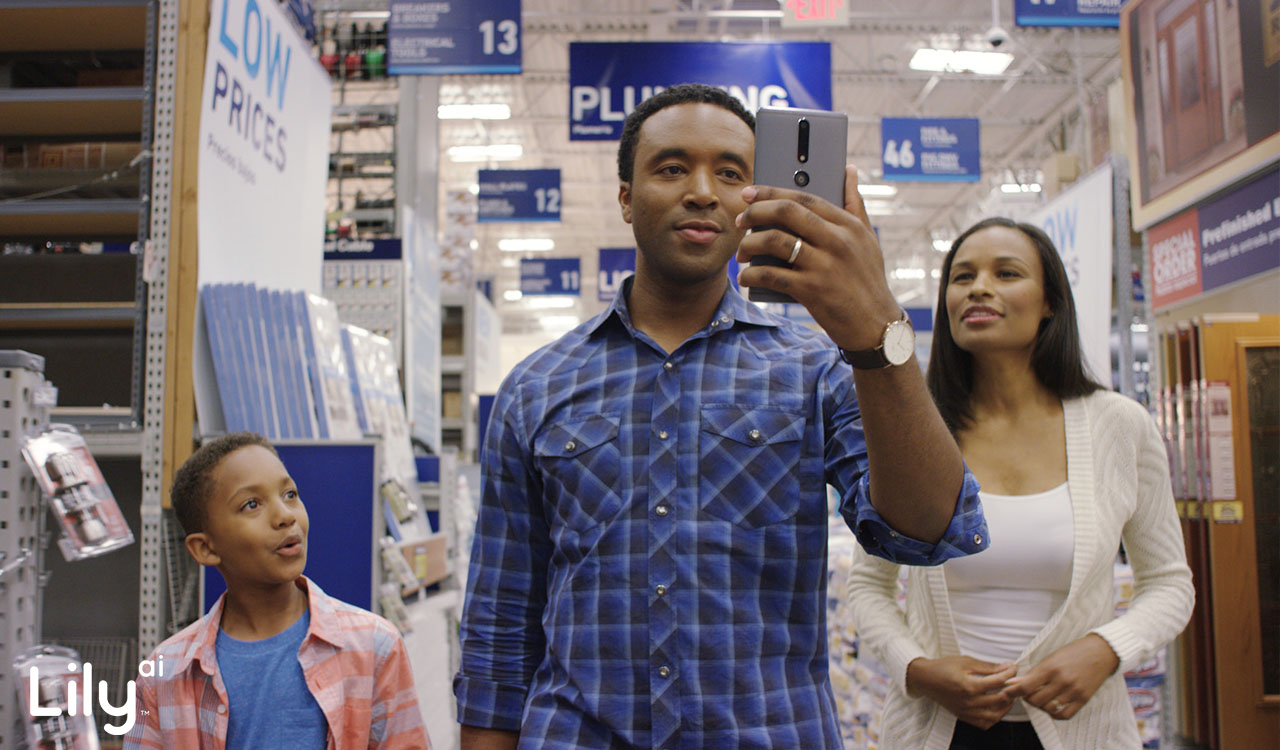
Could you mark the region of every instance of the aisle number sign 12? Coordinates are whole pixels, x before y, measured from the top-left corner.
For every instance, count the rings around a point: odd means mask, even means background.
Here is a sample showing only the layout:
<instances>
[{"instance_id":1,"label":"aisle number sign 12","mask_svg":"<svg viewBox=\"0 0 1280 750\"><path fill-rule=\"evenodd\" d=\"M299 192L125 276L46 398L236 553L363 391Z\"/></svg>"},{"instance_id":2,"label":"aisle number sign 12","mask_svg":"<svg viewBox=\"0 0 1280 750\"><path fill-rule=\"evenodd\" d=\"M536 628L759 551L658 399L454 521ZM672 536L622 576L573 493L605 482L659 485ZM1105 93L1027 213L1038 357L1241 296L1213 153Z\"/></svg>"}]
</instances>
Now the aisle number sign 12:
<instances>
[{"instance_id":1,"label":"aisle number sign 12","mask_svg":"<svg viewBox=\"0 0 1280 750\"><path fill-rule=\"evenodd\" d=\"M881 118L883 175L885 180L914 181L948 181L975 182L980 179L979 119L973 118Z\"/></svg>"},{"instance_id":2,"label":"aisle number sign 12","mask_svg":"<svg viewBox=\"0 0 1280 750\"><path fill-rule=\"evenodd\" d=\"M390 0L388 26L388 73L395 75L501 74L519 74L522 69L521 40L521 0L469 0L465 2L440 2L436 0Z\"/></svg>"},{"instance_id":3,"label":"aisle number sign 12","mask_svg":"<svg viewBox=\"0 0 1280 750\"><path fill-rule=\"evenodd\" d=\"M559 169L507 170L491 170L483 169L478 171L478 219L481 223L504 222L553 222L561 220L561 173Z\"/></svg>"}]
</instances>

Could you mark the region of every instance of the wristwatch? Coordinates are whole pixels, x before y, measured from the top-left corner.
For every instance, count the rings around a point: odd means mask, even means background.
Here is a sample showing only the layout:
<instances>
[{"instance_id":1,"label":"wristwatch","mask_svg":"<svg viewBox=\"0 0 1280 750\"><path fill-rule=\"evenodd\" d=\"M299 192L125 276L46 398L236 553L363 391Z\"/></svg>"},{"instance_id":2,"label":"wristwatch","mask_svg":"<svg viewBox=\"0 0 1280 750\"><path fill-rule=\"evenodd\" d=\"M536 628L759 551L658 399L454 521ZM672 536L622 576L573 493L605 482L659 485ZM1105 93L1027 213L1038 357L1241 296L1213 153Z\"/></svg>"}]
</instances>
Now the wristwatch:
<instances>
[{"instance_id":1,"label":"wristwatch","mask_svg":"<svg viewBox=\"0 0 1280 750\"><path fill-rule=\"evenodd\" d=\"M901 318L888 323L883 330L880 345L874 348L854 351L838 348L841 359L857 369L880 369L901 365L908 361L914 352L915 342L915 334L907 313L903 311Z\"/></svg>"}]
</instances>

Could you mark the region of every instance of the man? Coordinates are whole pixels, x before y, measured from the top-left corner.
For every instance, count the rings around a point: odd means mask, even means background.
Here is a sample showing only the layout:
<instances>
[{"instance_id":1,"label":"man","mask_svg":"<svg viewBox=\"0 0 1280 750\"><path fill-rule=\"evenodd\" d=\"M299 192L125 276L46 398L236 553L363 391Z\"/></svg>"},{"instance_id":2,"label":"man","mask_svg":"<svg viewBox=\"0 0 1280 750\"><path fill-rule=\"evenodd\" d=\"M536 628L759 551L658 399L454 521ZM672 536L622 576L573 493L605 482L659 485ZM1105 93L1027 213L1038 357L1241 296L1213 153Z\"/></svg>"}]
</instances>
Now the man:
<instances>
[{"instance_id":1,"label":"man","mask_svg":"<svg viewBox=\"0 0 1280 750\"><path fill-rule=\"evenodd\" d=\"M645 100L627 120L619 149L620 205L637 241L637 269L609 310L524 360L501 386L482 459L485 475L462 626L462 665L454 685L464 749L693 748L839 748L840 742L827 668L825 609L827 508L824 484L833 484L844 499L841 510L865 547L899 562L929 565L982 548L987 541L976 490L913 362L883 368L885 330L907 324L884 279L883 261L849 168L844 209L793 191L751 185L755 119L718 88L684 84ZM724 268L735 252L742 263L761 253L794 261L794 269L747 268L739 282L787 292L807 307L827 337L764 313L731 288ZM865 367L857 370L842 362L832 342Z\"/></svg>"}]
</instances>

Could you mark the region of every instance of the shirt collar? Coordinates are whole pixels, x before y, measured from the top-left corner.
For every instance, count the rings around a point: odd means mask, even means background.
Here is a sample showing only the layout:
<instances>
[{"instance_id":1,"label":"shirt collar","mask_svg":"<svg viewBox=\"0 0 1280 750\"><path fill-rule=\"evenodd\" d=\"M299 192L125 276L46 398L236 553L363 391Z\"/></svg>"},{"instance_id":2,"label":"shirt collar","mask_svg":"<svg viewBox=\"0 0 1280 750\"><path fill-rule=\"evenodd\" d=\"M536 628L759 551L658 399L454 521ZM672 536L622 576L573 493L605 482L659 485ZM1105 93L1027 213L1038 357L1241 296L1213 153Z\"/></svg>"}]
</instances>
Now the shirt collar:
<instances>
[{"instance_id":1,"label":"shirt collar","mask_svg":"<svg viewBox=\"0 0 1280 750\"><path fill-rule=\"evenodd\" d=\"M225 591L218 599L209 613L198 623L196 631L187 648L173 667L174 674L180 673L190 665L197 664L204 673L211 676L216 672L216 659L215 646L225 605L226 595ZM340 645L341 628L337 625L333 617L334 607L332 600L323 592L319 586L305 576L300 576L294 584L308 595L309 624L305 640L314 636L336 646Z\"/></svg>"},{"instance_id":2,"label":"shirt collar","mask_svg":"<svg viewBox=\"0 0 1280 750\"><path fill-rule=\"evenodd\" d=\"M746 299L733 285L729 283L712 320L719 321L717 326L722 330L732 327L723 323L734 322L757 326L778 327L779 319L763 311L755 304ZM616 318L633 337L636 332L630 314L627 300L634 281L634 276L628 276L623 282L616 296L608 308L589 323L587 329L588 336L595 333L610 319Z\"/></svg>"}]
</instances>

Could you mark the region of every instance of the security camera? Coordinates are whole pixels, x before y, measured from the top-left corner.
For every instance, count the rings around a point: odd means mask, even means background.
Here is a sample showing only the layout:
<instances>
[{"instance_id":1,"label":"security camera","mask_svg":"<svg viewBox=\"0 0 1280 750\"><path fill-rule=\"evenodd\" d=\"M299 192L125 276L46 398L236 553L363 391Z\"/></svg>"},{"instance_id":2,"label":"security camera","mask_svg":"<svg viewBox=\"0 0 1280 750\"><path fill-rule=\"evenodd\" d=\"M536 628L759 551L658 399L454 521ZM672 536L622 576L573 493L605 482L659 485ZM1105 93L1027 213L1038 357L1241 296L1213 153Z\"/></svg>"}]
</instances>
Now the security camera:
<instances>
[{"instance_id":1,"label":"security camera","mask_svg":"<svg viewBox=\"0 0 1280 750\"><path fill-rule=\"evenodd\" d=\"M1009 33L999 26L994 26L985 33L985 40L994 48L999 48L1009 41Z\"/></svg>"}]
</instances>

